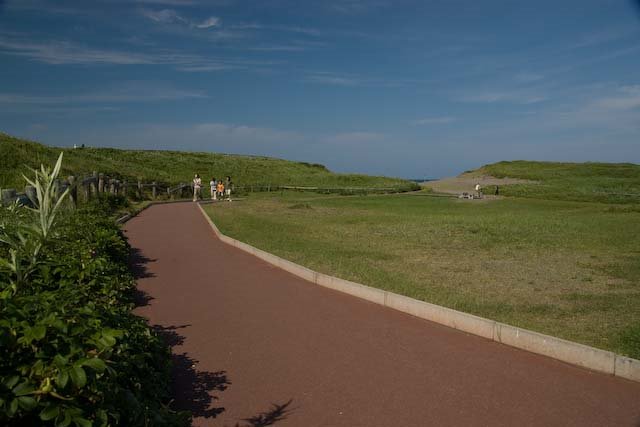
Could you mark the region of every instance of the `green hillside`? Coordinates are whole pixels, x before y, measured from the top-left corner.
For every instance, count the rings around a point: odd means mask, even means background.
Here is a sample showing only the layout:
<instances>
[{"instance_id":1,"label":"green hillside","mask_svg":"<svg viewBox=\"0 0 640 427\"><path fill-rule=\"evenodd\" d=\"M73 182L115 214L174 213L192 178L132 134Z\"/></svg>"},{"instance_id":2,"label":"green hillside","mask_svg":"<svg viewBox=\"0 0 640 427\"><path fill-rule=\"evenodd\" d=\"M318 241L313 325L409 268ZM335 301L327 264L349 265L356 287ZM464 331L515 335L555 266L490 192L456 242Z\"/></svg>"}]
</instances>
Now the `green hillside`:
<instances>
[{"instance_id":1,"label":"green hillside","mask_svg":"<svg viewBox=\"0 0 640 427\"><path fill-rule=\"evenodd\" d=\"M581 201L593 201L609 203L640 203L640 165L628 163L567 163L523 161L504 161L482 167L468 174L473 175L488 175L500 178L516 178L534 181L536 183L518 184L501 186L500 190L502 195L534 198ZM486 192L491 193L491 187Z\"/></svg>"},{"instance_id":2,"label":"green hillside","mask_svg":"<svg viewBox=\"0 0 640 427\"><path fill-rule=\"evenodd\" d=\"M109 148L64 149L47 146L34 142L24 140L0 133L0 188L22 188L25 184L20 174L27 173L29 167L36 168L42 163L52 165L61 151L65 151L62 175L87 176L93 171L101 172L113 177L135 181L140 179L146 182L154 181L171 184L190 181L194 173L199 173L206 181L212 177L232 176L236 185L282 185L336 187L400 187L411 189L416 187L415 183L401 179L352 174L335 174L322 165L289 161L273 158L197 152L164 151L152 150L124 150Z\"/></svg>"}]
</instances>

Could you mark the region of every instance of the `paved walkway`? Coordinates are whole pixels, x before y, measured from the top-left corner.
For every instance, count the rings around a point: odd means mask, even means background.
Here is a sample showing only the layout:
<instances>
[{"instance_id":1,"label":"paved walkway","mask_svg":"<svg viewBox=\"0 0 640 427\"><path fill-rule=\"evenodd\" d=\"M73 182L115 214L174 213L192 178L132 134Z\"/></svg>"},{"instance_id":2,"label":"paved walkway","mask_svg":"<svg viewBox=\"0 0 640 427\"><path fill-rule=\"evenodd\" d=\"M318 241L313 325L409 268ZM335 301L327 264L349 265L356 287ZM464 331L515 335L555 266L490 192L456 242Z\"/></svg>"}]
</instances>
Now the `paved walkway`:
<instances>
[{"instance_id":1,"label":"paved walkway","mask_svg":"<svg viewBox=\"0 0 640 427\"><path fill-rule=\"evenodd\" d=\"M311 284L219 241L194 204L184 203L152 206L124 226L134 250L142 306L136 309L164 334L174 350L176 406L194 410L196 426L363 426L640 426L640 384L593 372L495 343Z\"/></svg>"}]
</instances>

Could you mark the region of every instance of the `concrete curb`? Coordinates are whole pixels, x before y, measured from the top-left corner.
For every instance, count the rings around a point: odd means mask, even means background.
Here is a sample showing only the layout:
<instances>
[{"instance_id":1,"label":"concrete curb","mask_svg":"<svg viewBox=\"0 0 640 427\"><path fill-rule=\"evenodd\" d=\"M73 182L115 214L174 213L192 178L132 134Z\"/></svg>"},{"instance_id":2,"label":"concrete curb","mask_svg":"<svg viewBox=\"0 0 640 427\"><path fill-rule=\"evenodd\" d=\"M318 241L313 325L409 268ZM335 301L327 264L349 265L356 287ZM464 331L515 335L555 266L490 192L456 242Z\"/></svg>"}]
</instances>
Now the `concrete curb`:
<instances>
[{"instance_id":1,"label":"concrete curb","mask_svg":"<svg viewBox=\"0 0 640 427\"><path fill-rule=\"evenodd\" d=\"M338 291L424 319L523 350L542 355L571 364L635 381L640 382L640 361L603 350L528 330L519 328L390 292L367 286L317 272L284 259L222 234L199 203L199 209L219 239L225 243L232 245L290 273L318 285Z\"/></svg>"}]
</instances>

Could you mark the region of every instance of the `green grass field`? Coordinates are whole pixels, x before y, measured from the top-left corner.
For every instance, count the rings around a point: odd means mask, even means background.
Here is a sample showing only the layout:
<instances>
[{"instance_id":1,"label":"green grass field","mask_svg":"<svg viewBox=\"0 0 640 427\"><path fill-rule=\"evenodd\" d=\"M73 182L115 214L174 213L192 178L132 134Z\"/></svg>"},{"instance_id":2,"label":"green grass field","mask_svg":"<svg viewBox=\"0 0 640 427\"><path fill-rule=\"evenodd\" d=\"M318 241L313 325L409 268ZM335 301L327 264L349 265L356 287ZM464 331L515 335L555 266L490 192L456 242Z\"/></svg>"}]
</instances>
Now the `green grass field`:
<instances>
[{"instance_id":1,"label":"green grass field","mask_svg":"<svg viewBox=\"0 0 640 427\"><path fill-rule=\"evenodd\" d=\"M516 178L536 181L535 183L510 185L501 187L501 194L508 196L562 200L585 201L593 201L609 203L640 203L640 165L627 163L572 163L517 161L504 161L482 167L468 174L472 176L489 175L498 178ZM486 188L487 194L492 194L494 188Z\"/></svg>"},{"instance_id":2,"label":"green grass field","mask_svg":"<svg viewBox=\"0 0 640 427\"><path fill-rule=\"evenodd\" d=\"M65 153L62 175L86 176L95 171L134 182L140 179L146 182L156 181L160 183L176 184L180 182L190 182L194 173L199 173L206 181L214 176L220 178L228 175L232 176L236 185L282 185L336 187L364 187L368 188L397 187L407 190L420 188L414 183L401 179L352 174L336 174L328 170L322 165L288 161L274 158L206 153L180 152L176 151L124 150L105 148L66 149L56 148L16 138L0 133L0 188L24 188L23 174L29 174L29 167L34 168L38 167L43 163L49 165L54 164L61 150Z\"/></svg>"},{"instance_id":3,"label":"green grass field","mask_svg":"<svg viewBox=\"0 0 640 427\"><path fill-rule=\"evenodd\" d=\"M207 211L225 234L318 271L507 323L640 358L640 206L516 198L489 201L470 201L416 194L355 197L323 196L301 193L285 193L281 195L254 194L242 201L207 206Z\"/></svg>"}]
</instances>

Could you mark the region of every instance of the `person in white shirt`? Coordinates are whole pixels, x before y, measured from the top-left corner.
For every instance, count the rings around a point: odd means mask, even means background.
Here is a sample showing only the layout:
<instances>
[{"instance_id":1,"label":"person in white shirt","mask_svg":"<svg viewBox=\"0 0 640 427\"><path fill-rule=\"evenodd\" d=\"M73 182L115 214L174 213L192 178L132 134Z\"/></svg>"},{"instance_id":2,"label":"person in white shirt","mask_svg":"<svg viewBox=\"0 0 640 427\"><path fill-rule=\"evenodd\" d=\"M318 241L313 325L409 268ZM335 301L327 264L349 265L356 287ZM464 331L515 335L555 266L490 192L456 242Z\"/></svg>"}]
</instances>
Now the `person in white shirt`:
<instances>
[{"instance_id":1,"label":"person in white shirt","mask_svg":"<svg viewBox=\"0 0 640 427\"><path fill-rule=\"evenodd\" d=\"M210 185L211 199L215 201L216 199L217 201L217 181L215 177L213 177L210 182Z\"/></svg>"},{"instance_id":2,"label":"person in white shirt","mask_svg":"<svg viewBox=\"0 0 640 427\"><path fill-rule=\"evenodd\" d=\"M193 199L194 202L201 198L201 191L202 181L199 175L200 174L195 174L195 176L193 180L193 186L194 190Z\"/></svg>"},{"instance_id":3,"label":"person in white shirt","mask_svg":"<svg viewBox=\"0 0 640 427\"><path fill-rule=\"evenodd\" d=\"M475 187L475 190L478 198L482 198L482 191L481 187L479 183L477 183Z\"/></svg>"}]
</instances>

